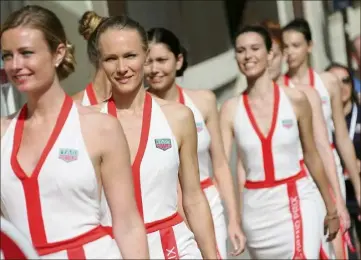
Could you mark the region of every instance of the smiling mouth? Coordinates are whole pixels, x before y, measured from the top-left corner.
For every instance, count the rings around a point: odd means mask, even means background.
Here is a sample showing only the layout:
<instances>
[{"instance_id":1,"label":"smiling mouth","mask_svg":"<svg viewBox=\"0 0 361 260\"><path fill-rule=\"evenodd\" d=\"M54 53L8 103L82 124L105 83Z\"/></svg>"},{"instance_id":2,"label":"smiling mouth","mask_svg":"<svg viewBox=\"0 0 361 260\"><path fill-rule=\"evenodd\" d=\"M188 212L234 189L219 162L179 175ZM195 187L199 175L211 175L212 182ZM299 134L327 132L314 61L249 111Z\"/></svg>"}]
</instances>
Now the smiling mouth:
<instances>
[{"instance_id":1,"label":"smiling mouth","mask_svg":"<svg viewBox=\"0 0 361 260\"><path fill-rule=\"evenodd\" d=\"M32 75L33 74L30 74L26 75L21 75L13 76L15 82L22 83L29 79Z\"/></svg>"}]
</instances>

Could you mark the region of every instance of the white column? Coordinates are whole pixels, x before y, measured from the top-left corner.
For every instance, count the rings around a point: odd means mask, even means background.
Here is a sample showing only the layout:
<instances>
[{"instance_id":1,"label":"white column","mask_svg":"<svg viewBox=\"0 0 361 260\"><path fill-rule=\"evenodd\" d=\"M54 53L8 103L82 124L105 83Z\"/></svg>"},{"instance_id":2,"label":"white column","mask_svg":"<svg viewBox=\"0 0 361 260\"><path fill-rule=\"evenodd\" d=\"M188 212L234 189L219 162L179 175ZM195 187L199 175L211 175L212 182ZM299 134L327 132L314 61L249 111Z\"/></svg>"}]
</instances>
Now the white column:
<instances>
[{"instance_id":1,"label":"white column","mask_svg":"<svg viewBox=\"0 0 361 260\"><path fill-rule=\"evenodd\" d=\"M308 1L306 0L302 2L304 10L305 18L309 23L311 28L313 40L313 51L311 57L312 65L314 69L319 71L324 69L330 62L326 54L325 45L327 40L325 41L324 33L325 27L325 21L324 17L325 15L322 1L316 0L318 1Z\"/></svg>"},{"instance_id":2,"label":"white column","mask_svg":"<svg viewBox=\"0 0 361 260\"><path fill-rule=\"evenodd\" d=\"M277 2L277 6L278 12L279 22L281 26L285 26L287 23L294 19L293 3L292 1L278 0Z\"/></svg>"},{"instance_id":3,"label":"white column","mask_svg":"<svg viewBox=\"0 0 361 260\"><path fill-rule=\"evenodd\" d=\"M332 14L328 17L328 24L329 40L328 38L329 45L331 52L332 60L339 63L343 64L347 66L347 57L345 39L344 35L343 18L341 12L340 13L339 11ZM340 51L340 50L344 50L345 51Z\"/></svg>"}]
</instances>

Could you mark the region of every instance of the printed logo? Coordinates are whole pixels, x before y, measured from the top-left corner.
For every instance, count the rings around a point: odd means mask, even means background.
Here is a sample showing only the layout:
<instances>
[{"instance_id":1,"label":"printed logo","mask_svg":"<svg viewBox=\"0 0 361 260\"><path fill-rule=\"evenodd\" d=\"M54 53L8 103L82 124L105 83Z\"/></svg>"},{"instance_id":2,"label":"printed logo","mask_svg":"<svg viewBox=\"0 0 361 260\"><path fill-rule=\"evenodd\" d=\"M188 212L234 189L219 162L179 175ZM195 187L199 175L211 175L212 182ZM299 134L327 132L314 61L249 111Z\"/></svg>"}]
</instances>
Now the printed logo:
<instances>
[{"instance_id":1,"label":"printed logo","mask_svg":"<svg viewBox=\"0 0 361 260\"><path fill-rule=\"evenodd\" d=\"M168 138L165 138L161 139L155 139L155 144L156 148L160 149L164 151L165 151L171 148L172 146L171 141L172 140Z\"/></svg>"},{"instance_id":2,"label":"printed logo","mask_svg":"<svg viewBox=\"0 0 361 260\"><path fill-rule=\"evenodd\" d=\"M202 131L203 129L203 122L197 122L196 125L197 131L198 133Z\"/></svg>"},{"instance_id":3,"label":"printed logo","mask_svg":"<svg viewBox=\"0 0 361 260\"><path fill-rule=\"evenodd\" d=\"M296 196L290 196L290 205L292 217L293 224L294 226L295 246L295 254L293 258L294 259L306 259L304 258L303 247L303 242L302 225L302 221L300 213L300 208L299 199L296 194Z\"/></svg>"},{"instance_id":4,"label":"printed logo","mask_svg":"<svg viewBox=\"0 0 361 260\"><path fill-rule=\"evenodd\" d=\"M59 151L59 159L60 159L68 163L74 161L78 159L78 150L74 149L66 148L60 148Z\"/></svg>"},{"instance_id":5,"label":"printed logo","mask_svg":"<svg viewBox=\"0 0 361 260\"><path fill-rule=\"evenodd\" d=\"M361 125L359 122L357 125L356 123L355 132L355 133L360 134L361 132Z\"/></svg>"},{"instance_id":6,"label":"printed logo","mask_svg":"<svg viewBox=\"0 0 361 260\"><path fill-rule=\"evenodd\" d=\"M321 99L322 104L327 104L328 98L326 96L322 96Z\"/></svg>"},{"instance_id":7,"label":"printed logo","mask_svg":"<svg viewBox=\"0 0 361 260\"><path fill-rule=\"evenodd\" d=\"M174 245L171 249L167 249L167 247L164 253L166 253L165 258L166 259L177 259L179 258L177 250L175 246Z\"/></svg>"},{"instance_id":8,"label":"printed logo","mask_svg":"<svg viewBox=\"0 0 361 260\"><path fill-rule=\"evenodd\" d=\"M282 126L288 129L292 127L293 125L293 120L291 119L286 119L282 120Z\"/></svg>"}]
</instances>

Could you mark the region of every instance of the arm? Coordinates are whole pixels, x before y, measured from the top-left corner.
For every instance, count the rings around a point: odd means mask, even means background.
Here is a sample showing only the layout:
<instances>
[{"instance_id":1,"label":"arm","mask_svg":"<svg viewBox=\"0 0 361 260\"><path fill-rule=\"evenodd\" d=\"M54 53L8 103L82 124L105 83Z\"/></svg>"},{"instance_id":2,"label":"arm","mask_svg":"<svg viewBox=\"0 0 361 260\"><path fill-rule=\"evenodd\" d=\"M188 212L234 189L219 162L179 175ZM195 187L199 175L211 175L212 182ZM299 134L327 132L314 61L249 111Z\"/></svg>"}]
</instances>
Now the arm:
<instances>
[{"instance_id":1,"label":"arm","mask_svg":"<svg viewBox=\"0 0 361 260\"><path fill-rule=\"evenodd\" d=\"M332 150L329 143L327 130L325 121L323 115L321 100L317 92L313 88L308 88L306 93L310 102L312 110L312 118L314 138L316 145L318 151L322 161L325 168L326 173L335 195L337 207L339 212L342 217L346 222L347 226L349 226L349 218L344 199L343 199L337 174L336 167Z\"/></svg>"},{"instance_id":2,"label":"arm","mask_svg":"<svg viewBox=\"0 0 361 260\"><path fill-rule=\"evenodd\" d=\"M149 259L148 246L144 224L139 214L135 201L129 151L127 142L120 123L114 118L109 118L104 126L101 134L103 146L102 158L100 168L102 182L105 194L110 210L112 218L112 224L114 236L124 259Z\"/></svg>"},{"instance_id":3,"label":"arm","mask_svg":"<svg viewBox=\"0 0 361 260\"><path fill-rule=\"evenodd\" d=\"M344 116L343 111L341 97L340 89L338 80L336 79L331 80L329 84L332 85L328 88L331 95L332 115L335 128L335 134L336 144L342 158L349 173L350 179L353 185L355 192L356 197L360 206L361 186L359 173L360 169L358 169L356 157L354 147L350 138L349 137L347 127Z\"/></svg>"},{"instance_id":4,"label":"arm","mask_svg":"<svg viewBox=\"0 0 361 260\"><path fill-rule=\"evenodd\" d=\"M337 212L328 189L330 185L328 180L326 177L321 159L317 150L314 139L312 133L313 126L312 125L312 112L311 107L307 99L303 93L299 93L301 94L297 101L296 107L298 108L298 120L301 144L303 150L305 163L309 170L318 188L325 203L327 211L327 215L330 219L328 224L330 224L329 231L329 235L328 239L332 240L335 238L339 228L339 223L335 217Z\"/></svg>"},{"instance_id":5,"label":"arm","mask_svg":"<svg viewBox=\"0 0 361 260\"><path fill-rule=\"evenodd\" d=\"M180 144L180 152L179 150L180 159L179 178L182 191L183 208L189 225L195 236L196 241L204 259L217 259L215 238L213 222L208 202L200 186L200 181L197 154L197 134L194 120L192 112L188 108L184 107L183 114L180 121L182 126L182 134Z\"/></svg>"},{"instance_id":6,"label":"arm","mask_svg":"<svg viewBox=\"0 0 361 260\"><path fill-rule=\"evenodd\" d=\"M208 97L208 110L206 124L211 137L210 152L213 168L214 175L220 191L221 196L225 203L227 209L229 226L228 227L228 231L235 250L232 254L237 255L243 251L244 244L242 246L243 236L240 226L240 216L237 205L231 172L225 155L224 150L219 122L219 117L217 108L216 99L213 93Z\"/></svg>"}]
</instances>

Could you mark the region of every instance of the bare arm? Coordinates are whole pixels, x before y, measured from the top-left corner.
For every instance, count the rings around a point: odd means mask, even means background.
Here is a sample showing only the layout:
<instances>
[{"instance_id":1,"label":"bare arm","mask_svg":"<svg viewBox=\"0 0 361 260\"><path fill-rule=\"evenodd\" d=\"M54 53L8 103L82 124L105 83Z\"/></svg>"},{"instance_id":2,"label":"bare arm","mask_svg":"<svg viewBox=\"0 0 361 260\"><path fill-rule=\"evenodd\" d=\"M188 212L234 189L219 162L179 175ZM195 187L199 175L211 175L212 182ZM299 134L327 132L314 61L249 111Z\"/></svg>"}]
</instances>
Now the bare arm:
<instances>
[{"instance_id":1,"label":"bare arm","mask_svg":"<svg viewBox=\"0 0 361 260\"><path fill-rule=\"evenodd\" d=\"M149 259L148 246L144 224L139 214L135 200L129 151L127 142L124 133L120 124L115 118L109 118L101 134L104 150L102 154L102 158L100 170L101 174L101 178L105 194L110 210L112 218L112 224L114 236L124 259Z\"/></svg>"},{"instance_id":2,"label":"bare arm","mask_svg":"<svg viewBox=\"0 0 361 260\"><path fill-rule=\"evenodd\" d=\"M184 107L184 111L182 111L182 138L180 144L180 152L179 150L180 159L179 178L182 191L183 208L188 221L188 223L195 236L198 245L201 251L203 258L208 259L217 259L215 238L213 222L208 202L200 186L200 181L197 154L197 134L194 120L192 112L188 108Z\"/></svg>"},{"instance_id":3,"label":"bare arm","mask_svg":"<svg viewBox=\"0 0 361 260\"><path fill-rule=\"evenodd\" d=\"M353 185L355 192L356 198L358 198L358 202L360 206L361 186L360 177L359 173L360 169L358 169L357 164L357 160L353 144L349 136L346 123L343 112L341 97L340 89L338 80L335 77L329 81L330 85L328 89L330 93L331 99L332 113L335 130L335 134L336 144L342 158L349 173L350 179Z\"/></svg>"},{"instance_id":4,"label":"bare arm","mask_svg":"<svg viewBox=\"0 0 361 260\"><path fill-rule=\"evenodd\" d=\"M321 100L317 92L313 89L309 88L306 93L311 105L312 111L312 118L314 138L316 145L318 151L326 171L327 176L335 194L336 200L338 205L344 205L345 203L342 197L339 181L337 175L336 167L332 150L329 143L327 130L326 125L324 118L322 109Z\"/></svg>"},{"instance_id":5,"label":"bare arm","mask_svg":"<svg viewBox=\"0 0 361 260\"><path fill-rule=\"evenodd\" d=\"M295 103L298 111L298 121L300 134L300 138L304 155L305 163L309 170L318 188L325 203L327 211L326 221L325 224L329 226L329 232L328 241L333 240L336 236L339 229L339 222L337 216L337 211L328 188L329 188L330 184L326 176L322 162L316 147L312 132L313 127L312 122L312 110L308 100L304 94L300 92L300 96Z\"/></svg>"}]
</instances>

